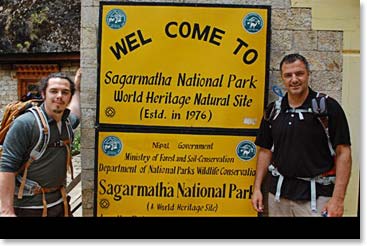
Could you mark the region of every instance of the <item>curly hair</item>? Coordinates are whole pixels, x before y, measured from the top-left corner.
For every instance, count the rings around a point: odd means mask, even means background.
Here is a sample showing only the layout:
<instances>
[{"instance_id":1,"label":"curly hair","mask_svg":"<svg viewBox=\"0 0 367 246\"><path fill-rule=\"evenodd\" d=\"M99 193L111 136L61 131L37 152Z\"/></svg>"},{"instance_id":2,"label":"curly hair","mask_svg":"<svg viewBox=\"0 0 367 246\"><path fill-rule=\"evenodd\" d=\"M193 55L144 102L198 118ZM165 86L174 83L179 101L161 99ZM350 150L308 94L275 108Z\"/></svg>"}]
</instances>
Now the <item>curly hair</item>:
<instances>
[{"instance_id":1,"label":"curly hair","mask_svg":"<svg viewBox=\"0 0 367 246\"><path fill-rule=\"evenodd\" d=\"M49 74L46 78L42 79L41 83L39 87L39 91L44 92L42 93L46 94L46 90L48 85L49 80L52 78L58 78L65 79L70 82L70 87L71 95L73 96L75 92L75 83L65 74L61 72L56 72L58 73L53 73Z\"/></svg>"}]
</instances>

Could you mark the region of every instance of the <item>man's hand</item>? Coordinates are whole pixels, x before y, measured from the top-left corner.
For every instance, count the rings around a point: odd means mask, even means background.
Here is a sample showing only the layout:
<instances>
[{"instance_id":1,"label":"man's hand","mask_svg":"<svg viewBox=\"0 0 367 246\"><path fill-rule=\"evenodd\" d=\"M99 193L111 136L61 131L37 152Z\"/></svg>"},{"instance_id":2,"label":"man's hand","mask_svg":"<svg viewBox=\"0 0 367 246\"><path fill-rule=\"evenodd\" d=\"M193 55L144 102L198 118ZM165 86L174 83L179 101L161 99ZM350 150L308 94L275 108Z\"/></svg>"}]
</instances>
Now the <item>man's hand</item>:
<instances>
[{"instance_id":1,"label":"man's hand","mask_svg":"<svg viewBox=\"0 0 367 246\"><path fill-rule=\"evenodd\" d=\"M331 198L325 206L322 211L322 213L325 212L327 212L327 217L342 217L344 212L344 200L331 197Z\"/></svg>"},{"instance_id":2,"label":"man's hand","mask_svg":"<svg viewBox=\"0 0 367 246\"><path fill-rule=\"evenodd\" d=\"M262 213L264 209L263 200L263 196L261 191L259 190L255 190L252 195L252 205L254 209L258 212Z\"/></svg>"},{"instance_id":3,"label":"man's hand","mask_svg":"<svg viewBox=\"0 0 367 246\"><path fill-rule=\"evenodd\" d=\"M80 86L82 71L81 73L81 68L79 68L76 73L74 81L75 83L75 87L77 91L80 91Z\"/></svg>"}]
</instances>

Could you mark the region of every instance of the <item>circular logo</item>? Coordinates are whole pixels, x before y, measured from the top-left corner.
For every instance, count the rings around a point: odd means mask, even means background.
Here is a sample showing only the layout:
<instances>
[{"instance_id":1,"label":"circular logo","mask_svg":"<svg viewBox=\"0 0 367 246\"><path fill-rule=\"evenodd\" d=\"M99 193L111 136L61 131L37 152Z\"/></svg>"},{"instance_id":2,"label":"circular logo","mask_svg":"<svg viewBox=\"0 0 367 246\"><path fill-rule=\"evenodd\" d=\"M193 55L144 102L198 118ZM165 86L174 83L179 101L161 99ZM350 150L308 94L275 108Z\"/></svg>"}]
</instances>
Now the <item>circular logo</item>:
<instances>
[{"instance_id":1,"label":"circular logo","mask_svg":"<svg viewBox=\"0 0 367 246\"><path fill-rule=\"evenodd\" d=\"M119 138L118 138L114 136L108 136L103 140L102 147L104 153L109 156L114 156L118 155L121 151L123 147L122 143Z\"/></svg>"},{"instance_id":2,"label":"circular logo","mask_svg":"<svg viewBox=\"0 0 367 246\"><path fill-rule=\"evenodd\" d=\"M248 161L252 159L256 154L256 147L254 143L246 140L238 144L237 148L236 149L237 156L242 160Z\"/></svg>"},{"instance_id":3,"label":"circular logo","mask_svg":"<svg viewBox=\"0 0 367 246\"><path fill-rule=\"evenodd\" d=\"M106 22L109 27L113 29L119 29L123 27L125 25L126 21L126 15L122 10L118 9L113 9L109 11L106 17Z\"/></svg>"},{"instance_id":4,"label":"circular logo","mask_svg":"<svg viewBox=\"0 0 367 246\"><path fill-rule=\"evenodd\" d=\"M259 32L263 27L263 21L261 16L255 13L249 13L249 14L245 16L242 23L245 30L250 33L253 34Z\"/></svg>"}]
</instances>

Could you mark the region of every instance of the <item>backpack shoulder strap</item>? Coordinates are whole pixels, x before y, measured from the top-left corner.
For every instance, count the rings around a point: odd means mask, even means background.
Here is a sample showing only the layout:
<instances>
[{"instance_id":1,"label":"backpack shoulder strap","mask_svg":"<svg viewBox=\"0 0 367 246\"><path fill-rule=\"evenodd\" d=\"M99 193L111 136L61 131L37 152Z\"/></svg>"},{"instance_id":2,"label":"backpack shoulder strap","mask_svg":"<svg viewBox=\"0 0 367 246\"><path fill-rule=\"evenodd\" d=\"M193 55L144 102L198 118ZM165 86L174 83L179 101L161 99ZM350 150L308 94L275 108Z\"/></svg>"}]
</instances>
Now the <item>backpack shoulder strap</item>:
<instances>
[{"instance_id":1,"label":"backpack shoulder strap","mask_svg":"<svg viewBox=\"0 0 367 246\"><path fill-rule=\"evenodd\" d=\"M283 93L281 88L277 85L273 85L272 87L272 90L278 97L279 98L268 106L264 115L264 118L266 121L275 120L279 114L281 110L281 106L283 97Z\"/></svg>"},{"instance_id":2,"label":"backpack shoulder strap","mask_svg":"<svg viewBox=\"0 0 367 246\"><path fill-rule=\"evenodd\" d=\"M271 121L276 119L279 114L281 110L281 104L282 98L279 98L279 99L269 104L265 110L264 115L264 119L267 121Z\"/></svg>"},{"instance_id":3,"label":"backpack shoulder strap","mask_svg":"<svg viewBox=\"0 0 367 246\"><path fill-rule=\"evenodd\" d=\"M65 122L67 130L69 140L70 140L71 143L74 137L74 131L73 129L69 118L67 118Z\"/></svg>"},{"instance_id":4,"label":"backpack shoulder strap","mask_svg":"<svg viewBox=\"0 0 367 246\"><path fill-rule=\"evenodd\" d=\"M335 150L333 149L331 141L328 127L329 123L328 112L327 107L326 100L328 97L328 95L323 93L318 92L315 98L312 99L312 109L317 118L323 127L326 135L327 137L329 149L332 156L335 156Z\"/></svg>"},{"instance_id":5,"label":"backpack shoulder strap","mask_svg":"<svg viewBox=\"0 0 367 246\"><path fill-rule=\"evenodd\" d=\"M49 128L48 122L46 117L42 111L38 106L35 106L28 110L35 116L35 117L40 134L39 133L39 138L36 144L31 151L29 159L26 162L21 168L18 172L24 170L21 183L18 194L18 198L21 199L23 195L24 187L26 182L27 174L28 169L32 162L39 159L43 154L47 148L48 143L50 139Z\"/></svg>"},{"instance_id":6,"label":"backpack shoulder strap","mask_svg":"<svg viewBox=\"0 0 367 246\"><path fill-rule=\"evenodd\" d=\"M45 115L41 109L37 106L30 108L29 111L32 112L36 119L37 124L39 128L40 135L36 145L35 146L32 150L30 156L33 156L34 160L38 159L42 156L46 149L50 139L49 125L48 124L47 119Z\"/></svg>"},{"instance_id":7,"label":"backpack shoulder strap","mask_svg":"<svg viewBox=\"0 0 367 246\"><path fill-rule=\"evenodd\" d=\"M312 106L313 112L322 116L327 115L328 111L327 113L326 99L328 98L328 95L323 93L318 92L315 98L312 99Z\"/></svg>"},{"instance_id":8,"label":"backpack shoulder strap","mask_svg":"<svg viewBox=\"0 0 367 246\"><path fill-rule=\"evenodd\" d=\"M65 122L68 134L68 138L69 138L65 145L66 146L67 154L67 168L70 173L71 177L71 179L74 179L74 175L72 161L71 145L74 137L74 134L73 129L71 125L70 120L68 117Z\"/></svg>"}]
</instances>

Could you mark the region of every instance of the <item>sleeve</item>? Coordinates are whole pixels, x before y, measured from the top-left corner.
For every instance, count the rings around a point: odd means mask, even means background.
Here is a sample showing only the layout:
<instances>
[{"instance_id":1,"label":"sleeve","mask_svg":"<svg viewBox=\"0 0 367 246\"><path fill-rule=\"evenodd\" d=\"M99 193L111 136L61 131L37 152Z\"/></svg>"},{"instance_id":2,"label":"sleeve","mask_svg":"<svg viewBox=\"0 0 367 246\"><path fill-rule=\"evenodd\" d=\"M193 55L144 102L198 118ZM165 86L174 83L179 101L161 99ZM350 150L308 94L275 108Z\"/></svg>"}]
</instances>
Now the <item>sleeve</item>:
<instances>
[{"instance_id":1,"label":"sleeve","mask_svg":"<svg viewBox=\"0 0 367 246\"><path fill-rule=\"evenodd\" d=\"M330 140L334 148L338 145L342 144L351 145L349 128L346 116L343 109L342 108L338 102L334 99L330 98L328 105L328 117L329 115L328 124L329 132L330 136Z\"/></svg>"},{"instance_id":2,"label":"sleeve","mask_svg":"<svg viewBox=\"0 0 367 246\"><path fill-rule=\"evenodd\" d=\"M256 145L270 150L271 149L273 145L273 141L271 127L271 119L269 119L271 116L271 112L273 108L273 104L270 104L267 108L264 113L264 117L262 119L257 135L255 142Z\"/></svg>"},{"instance_id":3,"label":"sleeve","mask_svg":"<svg viewBox=\"0 0 367 246\"><path fill-rule=\"evenodd\" d=\"M5 138L3 146L3 152L1 158L0 167L0 171L5 172L14 172L18 171L20 167L24 164L28 157L32 148L36 143L37 135L39 134L39 130L35 121L33 115L22 115L13 122ZM28 117L32 117L31 120L24 120Z\"/></svg>"}]
</instances>

